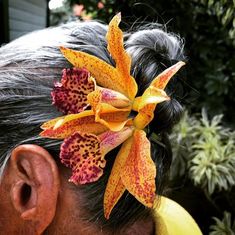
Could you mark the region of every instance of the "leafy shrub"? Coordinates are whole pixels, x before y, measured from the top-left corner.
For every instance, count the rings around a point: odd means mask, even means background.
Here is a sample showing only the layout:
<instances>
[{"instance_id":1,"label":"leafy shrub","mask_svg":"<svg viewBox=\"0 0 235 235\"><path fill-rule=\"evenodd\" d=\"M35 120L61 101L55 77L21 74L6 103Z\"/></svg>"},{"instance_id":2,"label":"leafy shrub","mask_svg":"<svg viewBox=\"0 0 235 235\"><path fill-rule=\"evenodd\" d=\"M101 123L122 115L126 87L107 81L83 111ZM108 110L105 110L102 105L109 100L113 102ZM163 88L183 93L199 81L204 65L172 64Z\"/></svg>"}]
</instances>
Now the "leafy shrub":
<instances>
[{"instance_id":1,"label":"leafy shrub","mask_svg":"<svg viewBox=\"0 0 235 235\"><path fill-rule=\"evenodd\" d=\"M196 118L195 116L189 117L188 113L186 112L182 120L175 129L171 137L173 148L173 155L174 155L171 174L172 178L182 176L187 172L189 177L193 181L195 185L199 185L204 190L210 194L211 194L216 190L220 191L223 189L228 190L235 185L235 132L228 128L223 127L221 123L223 115L216 115L210 121L204 108L203 110L200 119Z\"/></svg>"},{"instance_id":2,"label":"leafy shrub","mask_svg":"<svg viewBox=\"0 0 235 235\"><path fill-rule=\"evenodd\" d=\"M228 129L221 126L222 115L218 115L213 117L213 118L210 122L204 109L202 112L202 118L201 118L198 126L194 126L193 130L194 132L194 141L192 145L192 159L189 164L189 173L190 177L196 185L199 185L210 193L211 195L217 188L220 192L222 189L229 190L235 183L235 134Z\"/></svg>"},{"instance_id":3,"label":"leafy shrub","mask_svg":"<svg viewBox=\"0 0 235 235\"><path fill-rule=\"evenodd\" d=\"M173 132L170 137L172 145L173 158L173 162L171 170L171 176L170 174L171 179L172 179L183 176L187 170L188 166L188 162L191 158L191 154L190 154L192 147L192 142L195 136L194 131L194 127L199 125L199 121L193 116L190 117L187 111L186 111L183 116L179 124L175 127Z\"/></svg>"},{"instance_id":4,"label":"leafy shrub","mask_svg":"<svg viewBox=\"0 0 235 235\"><path fill-rule=\"evenodd\" d=\"M211 233L210 231L209 235L235 235L235 220L232 222L231 214L228 212L224 212L224 216L222 220L219 219L215 217L213 218L215 222L215 224L211 226L210 225Z\"/></svg>"}]
</instances>

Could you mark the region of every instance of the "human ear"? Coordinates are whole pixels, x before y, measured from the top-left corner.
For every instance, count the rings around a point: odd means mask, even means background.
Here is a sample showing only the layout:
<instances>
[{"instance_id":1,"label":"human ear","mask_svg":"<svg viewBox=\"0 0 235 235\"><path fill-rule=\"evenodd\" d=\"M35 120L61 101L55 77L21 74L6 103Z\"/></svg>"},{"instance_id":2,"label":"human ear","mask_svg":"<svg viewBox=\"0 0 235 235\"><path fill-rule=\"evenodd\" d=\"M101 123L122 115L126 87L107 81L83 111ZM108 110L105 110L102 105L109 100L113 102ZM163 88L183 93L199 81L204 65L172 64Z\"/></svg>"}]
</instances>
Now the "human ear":
<instances>
[{"instance_id":1,"label":"human ear","mask_svg":"<svg viewBox=\"0 0 235 235\"><path fill-rule=\"evenodd\" d=\"M35 145L20 145L13 150L11 155L9 172L12 178L11 191L10 193L13 206L20 216L25 222L30 221L30 227L37 234L42 233L52 221L55 215L59 188L59 177L57 165L50 154L42 147Z\"/></svg>"}]
</instances>

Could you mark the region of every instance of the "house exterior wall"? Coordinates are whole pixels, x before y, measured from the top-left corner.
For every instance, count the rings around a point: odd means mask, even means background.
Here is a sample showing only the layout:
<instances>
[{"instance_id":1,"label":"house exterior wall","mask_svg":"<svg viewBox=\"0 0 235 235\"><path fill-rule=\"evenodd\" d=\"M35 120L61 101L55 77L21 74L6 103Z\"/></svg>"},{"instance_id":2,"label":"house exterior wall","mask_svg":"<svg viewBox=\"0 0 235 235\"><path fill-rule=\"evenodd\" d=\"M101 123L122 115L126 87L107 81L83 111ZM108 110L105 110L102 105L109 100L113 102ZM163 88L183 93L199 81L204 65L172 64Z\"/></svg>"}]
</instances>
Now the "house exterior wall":
<instances>
[{"instance_id":1,"label":"house exterior wall","mask_svg":"<svg viewBox=\"0 0 235 235\"><path fill-rule=\"evenodd\" d=\"M45 0L9 0L8 4L9 8L9 37L10 41L27 33L36 30L44 28L47 26L47 1Z\"/></svg>"},{"instance_id":2,"label":"house exterior wall","mask_svg":"<svg viewBox=\"0 0 235 235\"><path fill-rule=\"evenodd\" d=\"M0 0L0 46L5 43L9 42L9 35L8 30L9 26L8 17L8 0Z\"/></svg>"}]
</instances>

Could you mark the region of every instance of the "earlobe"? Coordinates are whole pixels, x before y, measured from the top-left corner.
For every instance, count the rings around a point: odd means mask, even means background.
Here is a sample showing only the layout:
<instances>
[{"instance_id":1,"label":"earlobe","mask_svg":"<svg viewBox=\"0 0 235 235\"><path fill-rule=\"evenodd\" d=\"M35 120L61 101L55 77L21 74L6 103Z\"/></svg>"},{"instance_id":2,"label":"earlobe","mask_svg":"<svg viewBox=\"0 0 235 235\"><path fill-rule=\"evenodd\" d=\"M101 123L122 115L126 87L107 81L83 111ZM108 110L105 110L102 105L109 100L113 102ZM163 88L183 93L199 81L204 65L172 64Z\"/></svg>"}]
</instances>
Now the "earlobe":
<instances>
[{"instance_id":1,"label":"earlobe","mask_svg":"<svg viewBox=\"0 0 235 235\"><path fill-rule=\"evenodd\" d=\"M10 162L12 178L11 197L12 203L15 209L20 215L22 220L31 220L30 227L33 221L35 226L34 230L39 234L45 230L48 225L52 222L55 214L59 189L59 177L57 165L50 154L46 150L39 146L35 145L20 145L13 150L11 155Z\"/></svg>"}]
</instances>

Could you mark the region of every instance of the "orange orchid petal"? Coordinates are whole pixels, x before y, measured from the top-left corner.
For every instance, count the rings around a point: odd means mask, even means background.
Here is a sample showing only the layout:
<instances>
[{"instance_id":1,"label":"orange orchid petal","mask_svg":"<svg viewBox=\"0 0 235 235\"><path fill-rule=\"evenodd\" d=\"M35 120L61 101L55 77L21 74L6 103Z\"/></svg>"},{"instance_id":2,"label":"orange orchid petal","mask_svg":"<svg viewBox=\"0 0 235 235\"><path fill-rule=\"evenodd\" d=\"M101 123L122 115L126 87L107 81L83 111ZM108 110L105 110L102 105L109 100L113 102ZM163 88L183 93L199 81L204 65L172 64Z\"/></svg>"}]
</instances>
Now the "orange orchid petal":
<instances>
[{"instance_id":1,"label":"orange orchid petal","mask_svg":"<svg viewBox=\"0 0 235 235\"><path fill-rule=\"evenodd\" d=\"M137 111L138 113L139 109L139 105L141 101L141 98L143 97L139 96L135 98L133 104L132 105L132 109L133 111Z\"/></svg>"},{"instance_id":2,"label":"orange orchid petal","mask_svg":"<svg viewBox=\"0 0 235 235\"><path fill-rule=\"evenodd\" d=\"M120 177L117 172L115 175L116 176L113 176L114 174L113 172L112 179L111 177L109 182L113 182L112 183L108 183L108 185L107 185L104 197L104 215L106 219L109 219L111 213L114 207L117 203L125 191L126 189ZM120 172L119 173L120 175Z\"/></svg>"},{"instance_id":3,"label":"orange orchid petal","mask_svg":"<svg viewBox=\"0 0 235 235\"><path fill-rule=\"evenodd\" d=\"M120 131L125 125L129 120L128 118L130 111L130 107L121 109L116 108L111 105L106 103L102 103L102 92L101 90L97 90L93 92L88 96L88 100L95 114L95 120L100 123L104 125L113 131Z\"/></svg>"},{"instance_id":4,"label":"orange orchid petal","mask_svg":"<svg viewBox=\"0 0 235 235\"><path fill-rule=\"evenodd\" d=\"M122 84L127 87L125 87L125 94L127 94L130 99L133 100L137 92L137 85L134 78L131 75L130 77L131 60L130 56L128 54L125 50L123 43L123 32L119 29L119 24L121 20L121 15L120 13L116 15L115 15L109 24L108 31L106 36L108 43L108 49L113 59L115 60L116 64L116 68L118 71L120 75L120 81L124 83Z\"/></svg>"},{"instance_id":5,"label":"orange orchid petal","mask_svg":"<svg viewBox=\"0 0 235 235\"><path fill-rule=\"evenodd\" d=\"M185 65L185 62L181 61L178 62L165 70L161 73L151 82L150 86L152 86L161 89L165 89L166 86L170 80L178 71L181 67Z\"/></svg>"},{"instance_id":6,"label":"orange orchid petal","mask_svg":"<svg viewBox=\"0 0 235 235\"><path fill-rule=\"evenodd\" d=\"M131 102L128 98L121 93L116 91L114 91L110 89L99 87L97 87L97 90L99 90L101 98L100 102L101 101L103 103L107 103L113 106L113 107L120 108L124 108L130 106ZM91 94L95 92L91 92L88 96L93 95Z\"/></svg>"},{"instance_id":7,"label":"orange orchid petal","mask_svg":"<svg viewBox=\"0 0 235 235\"><path fill-rule=\"evenodd\" d=\"M126 162L131 149L132 143L133 138L131 137L124 142L116 158L107 184L104 196L104 214L106 219L108 219L112 210L116 204L123 194L126 188L122 182L120 175Z\"/></svg>"},{"instance_id":8,"label":"orange orchid petal","mask_svg":"<svg viewBox=\"0 0 235 235\"><path fill-rule=\"evenodd\" d=\"M81 68L86 68L91 74L95 79L98 85L117 91L122 93L126 96L125 90L126 92L126 84L121 80L120 79L120 75L117 69L100 59L94 56L84 52L72 50L67 48L61 47L60 48L60 49L62 53L68 61L76 67Z\"/></svg>"},{"instance_id":9,"label":"orange orchid petal","mask_svg":"<svg viewBox=\"0 0 235 235\"><path fill-rule=\"evenodd\" d=\"M152 86L148 87L150 88L147 88L142 97L140 101L138 106L138 110L146 106L144 105L151 104L155 104L155 105L162 102L170 99L167 95L165 91L161 89L156 88Z\"/></svg>"},{"instance_id":10,"label":"orange orchid petal","mask_svg":"<svg viewBox=\"0 0 235 235\"><path fill-rule=\"evenodd\" d=\"M126 124L129 120L128 115L129 117L130 110L129 108L123 109L118 109L108 104L102 103L101 103L99 108L97 112L96 113L96 121L104 125L113 131L120 131Z\"/></svg>"},{"instance_id":11,"label":"orange orchid petal","mask_svg":"<svg viewBox=\"0 0 235 235\"><path fill-rule=\"evenodd\" d=\"M130 110L128 109L119 109L115 108L110 105L102 103L99 108L96 117L92 110L87 110L77 114L72 114L55 119L45 123L42 125L42 129L44 129L40 134L40 136L49 138L62 139L66 138L73 134L74 132L79 131L89 133L98 134L102 133L108 129L115 131L120 131L128 122L130 126L131 123L128 117Z\"/></svg>"},{"instance_id":12,"label":"orange orchid petal","mask_svg":"<svg viewBox=\"0 0 235 235\"><path fill-rule=\"evenodd\" d=\"M62 117L55 118L44 123L39 127L44 130L54 128L55 124L59 121L65 118L65 116L60 116Z\"/></svg>"},{"instance_id":13,"label":"orange orchid petal","mask_svg":"<svg viewBox=\"0 0 235 235\"><path fill-rule=\"evenodd\" d=\"M175 73L185 64L184 62L180 61L174 65L169 68L165 70L160 74L151 82L150 87L147 88L141 97L138 97L135 99L133 107L139 112L135 118L134 121L134 125L139 129L144 129L152 120L154 116L154 111L156 107L157 103L159 103L168 99L163 90L166 86Z\"/></svg>"},{"instance_id":14,"label":"orange orchid petal","mask_svg":"<svg viewBox=\"0 0 235 235\"><path fill-rule=\"evenodd\" d=\"M129 107L130 109L130 100L120 93L109 89L99 87L98 89L90 93L87 97L89 104L92 106L93 110L96 110L98 105L101 103L106 103L116 108L125 108Z\"/></svg>"},{"instance_id":15,"label":"orange orchid petal","mask_svg":"<svg viewBox=\"0 0 235 235\"><path fill-rule=\"evenodd\" d=\"M100 141L101 141L101 151L104 155L108 153L110 151L115 148L122 143L127 139L133 134L134 128L132 127L124 127L121 131L115 132L111 131L107 131L103 133L98 136Z\"/></svg>"},{"instance_id":16,"label":"orange orchid petal","mask_svg":"<svg viewBox=\"0 0 235 235\"><path fill-rule=\"evenodd\" d=\"M133 121L133 125L138 129L143 129L151 122L154 117L154 112L156 105L154 104L148 104L143 107L143 108L139 110L139 112L136 117L135 117Z\"/></svg>"},{"instance_id":17,"label":"orange orchid petal","mask_svg":"<svg viewBox=\"0 0 235 235\"><path fill-rule=\"evenodd\" d=\"M69 115L59 118L54 119L48 122L43 124L42 127L44 129L40 134L40 136L50 138L58 139L62 139L67 138L73 134L78 131L89 133L98 134L102 133L107 130L108 130L108 128L100 123L95 122L95 117L93 111L89 110L82 112L78 114L73 114Z\"/></svg>"},{"instance_id":18,"label":"orange orchid petal","mask_svg":"<svg viewBox=\"0 0 235 235\"><path fill-rule=\"evenodd\" d=\"M148 207L153 207L156 196L155 194L156 192L155 180L156 174L156 167L151 157L150 143L146 136L145 132L142 130L136 130L133 136L133 140L130 152L127 160L123 169L122 168L121 177L122 181L128 191L138 200L143 204Z\"/></svg>"}]
</instances>

